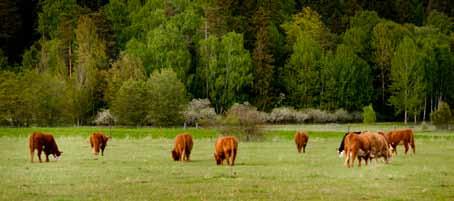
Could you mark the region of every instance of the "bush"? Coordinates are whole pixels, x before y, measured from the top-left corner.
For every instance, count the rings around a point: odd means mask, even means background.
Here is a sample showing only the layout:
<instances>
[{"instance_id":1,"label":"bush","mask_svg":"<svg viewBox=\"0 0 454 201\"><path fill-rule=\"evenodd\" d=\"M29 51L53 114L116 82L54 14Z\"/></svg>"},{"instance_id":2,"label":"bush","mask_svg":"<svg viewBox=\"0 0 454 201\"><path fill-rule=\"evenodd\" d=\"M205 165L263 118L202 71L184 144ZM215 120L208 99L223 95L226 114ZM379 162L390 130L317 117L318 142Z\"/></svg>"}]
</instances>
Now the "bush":
<instances>
[{"instance_id":1,"label":"bush","mask_svg":"<svg viewBox=\"0 0 454 201\"><path fill-rule=\"evenodd\" d=\"M258 126L263 123L265 119L265 113L257 111L257 108L253 107L246 102L242 104L235 103L227 112L222 122L223 124L223 133L228 134L234 134L239 135L239 137L244 139L248 141L251 140L258 140L263 139L263 133Z\"/></svg>"},{"instance_id":2,"label":"bush","mask_svg":"<svg viewBox=\"0 0 454 201\"><path fill-rule=\"evenodd\" d=\"M350 122L354 120L354 119L353 115L349 113L345 110L341 108L341 109L336 110L334 114L335 118L336 118L336 122L343 122L341 123Z\"/></svg>"},{"instance_id":3,"label":"bush","mask_svg":"<svg viewBox=\"0 0 454 201\"><path fill-rule=\"evenodd\" d=\"M150 101L148 117L154 125L163 126L182 124L184 121L183 112L188 101L186 92L185 87L181 81L177 77L176 73L172 69L168 68L169 69L162 69L159 71L154 71L153 73L147 82L150 89Z\"/></svg>"},{"instance_id":4,"label":"bush","mask_svg":"<svg viewBox=\"0 0 454 201\"><path fill-rule=\"evenodd\" d=\"M369 105L364 107L363 108L363 123L369 124L371 123L375 123L376 121L376 114L372 106L372 104Z\"/></svg>"},{"instance_id":5,"label":"bush","mask_svg":"<svg viewBox=\"0 0 454 201\"><path fill-rule=\"evenodd\" d=\"M111 125L115 123L116 121L115 117L111 114L109 109L105 110L106 109L101 109L97 114L94 121L92 122L95 123L97 125Z\"/></svg>"},{"instance_id":6,"label":"bush","mask_svg":"<svg viewBox=\"0 0 454 201\"><path fill-rule=\"evenodd\" d=\"M303 111L309 116L307 120L313 123L322 123L335 122L336 120L336 116L333 114L326 111L323 111L319 109L307 109Z\"/></svg>"},{"instance_id":7,"label":"bush","mask_svg":"<svg viewBox=\"0 0 454 201\"><path fill-rule=\"evenodd\" d=\"M186 110L183 113L187 125L214 125L218 119L218 117L215 112L214 108L210 107L211 103L208 99L193 99L192 101L188 103Z\"/></svg>"},{"instance_id":8,"label":"bush","mask_svg":"<svg viewBox=\"0 0 454 201\"><path fill-rule=\"evenodd\" d=\"M452 118L452 114L449 106L446 102L440 101L439 105L437 110L431 113L431 118L432 124L434 124L437 128L446 129Z\"/></svg>"},{"instance_id":9,"label":"bush","mask_svg":"<svg viewBox=\"0 0 454 201\"><path fill-rule=\"evenodd\" d=\"M149 105L149 101L150 93L145 81L137 80L139 81L129 80L124 82L121 87L118 91L113 101L111 106L111 110L114 116L118 117L118 123L126 125L135 125L137 126L146 124L146 118L148 111Z\"/></svg>"}]
</instances>

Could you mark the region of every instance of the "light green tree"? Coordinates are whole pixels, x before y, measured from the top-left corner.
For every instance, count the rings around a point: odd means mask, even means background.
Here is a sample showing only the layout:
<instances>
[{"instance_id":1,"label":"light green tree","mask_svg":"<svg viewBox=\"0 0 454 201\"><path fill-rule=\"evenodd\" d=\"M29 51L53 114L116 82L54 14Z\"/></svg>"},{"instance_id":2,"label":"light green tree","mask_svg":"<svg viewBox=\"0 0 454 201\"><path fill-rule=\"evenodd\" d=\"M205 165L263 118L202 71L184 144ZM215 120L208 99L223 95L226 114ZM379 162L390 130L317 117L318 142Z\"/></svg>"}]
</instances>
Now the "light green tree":
<instances>
[{"instance_id":1,"label":"light green tree","mask_svg":"<svg viewBox=\"0 0 454 201\"><path fill-rule=\"evenodd\" d=\"M293 47L293 53L290 57L289 61L286 66L285 82L291 103L296 106L302 108L313 107L317 105L317 97L319 93L319 61L322 55L322 51L320 45L314 40L310 36L301 34L297 39Z\"/></svg>"},{"instance_id":2,"label":"light green tree","mask_svg":"<svg viewBox=\"0 0 454 201\"><path fill-rule=\"evenodd\" d=\"M419 113L424 99L424 70L421 61L421 54L413 39L406 36L397 48L395 55L392 60L391 71L391 80L392 82L390 88L392 91L392 95L388 101L395 107L397 114L404 112L404 123L407 124L408 114L411 113L415 115Z\"/></svg>"}]
</instances>

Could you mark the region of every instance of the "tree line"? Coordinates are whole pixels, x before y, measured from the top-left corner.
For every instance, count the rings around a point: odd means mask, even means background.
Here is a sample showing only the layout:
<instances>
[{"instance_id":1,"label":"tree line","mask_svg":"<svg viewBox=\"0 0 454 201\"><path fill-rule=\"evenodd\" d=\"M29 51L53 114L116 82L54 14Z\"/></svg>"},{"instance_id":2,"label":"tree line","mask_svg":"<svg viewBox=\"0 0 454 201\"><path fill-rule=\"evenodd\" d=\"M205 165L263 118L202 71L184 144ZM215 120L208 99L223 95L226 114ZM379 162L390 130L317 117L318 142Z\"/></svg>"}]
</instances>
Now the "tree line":
<instances>
[{"instance_id":1,"label":"tree line","mask_svg":"<svg viewBox=\"0 0 454 201\"><path fill-rule=\"evenodd\" d=\"M218 114L224 114L235 103L249 102L261 111L270 112L273 108L290 107L299 110L311 108L334 112L340 108L353 113L371 105L376 110L378 120L429 121L430 114L438 108L438 104L443 101L450 105L454 105L454 41L453 6L448 1L436 0L386 1L320 1L298 0L244 1L222 0L117 0L103 1L41 0L35 6L36 23L22 23L19 13L21 1L0 3L0 10L7 20L2 25L0 57L0 124L31 125L90 124L98 112L108 108L121 124L175 125L182 122L182 112L190 99L207 98ZM14 34L23 29L24 24L36 31L31 42L17 60L18 48L11 48L19 37Z\"/></svg>"}]
</instances>

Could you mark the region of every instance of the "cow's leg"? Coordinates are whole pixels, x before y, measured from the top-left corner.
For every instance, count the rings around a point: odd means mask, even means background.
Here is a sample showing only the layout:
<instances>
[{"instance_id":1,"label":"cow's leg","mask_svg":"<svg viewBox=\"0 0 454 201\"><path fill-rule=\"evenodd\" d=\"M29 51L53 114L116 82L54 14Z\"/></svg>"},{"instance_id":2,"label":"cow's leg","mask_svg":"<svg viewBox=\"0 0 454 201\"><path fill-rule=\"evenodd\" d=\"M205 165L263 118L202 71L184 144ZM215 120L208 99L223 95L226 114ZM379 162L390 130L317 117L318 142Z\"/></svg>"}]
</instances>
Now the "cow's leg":
<instances>
[{"instance_id":1,"label":"cow's leg","mask_svg":"<svg viewBox=\"0 0 454 201\"><path fill-rule=\"evenodd\" d=\"M351 152L347 149L344 150L345 153L343 154L345 154L344 165L348 167L349 168L350 153Z\"/></svg>"},{"instance_id":2,"label":"cow's leg","mask_svg":"<svg viewBox=\"0 0 454 201\"><path fill-rule=\"evenodd\" d=\"M34 148L30 148L30 158L32 164L34 161Z\"/></svg>"},{"instance_id":3,"label":"cow's leg","mask_svg":"<svg viewBox=\"0 0 454 201\"><path fill-rule=\"evenodd\" d=\"M101 156L103 156L103 153L105 148L105 144L102 144L101 147Z\"/></svg>"},{"instance_id":4,"label":"cow's leg","mask_svg":"<svg viewBox=\"0 0 454 201\"><path fill-rule=\"evenodd\" d=\"M49 162L49 153L45 152L46 158L46 162Z\"/></svg>"},{"instance_id":5,"label":"cow's leg","mask_svg":"<svg viewBox=\"0 0 454 201\"><path fill-rule=\"evenodd\" d=\"M233 153L231 157L232 157L231 165L233 166L235 162L237 151L237 149L235 149L234 148Z\"/></svg>"},{"instance_id":6,"label":"cow's leg","mask_svg":"<svg viewBox=\"0 0 454 201\"><path fill-rule=\"evenodd\" d=\"M303 145L303 153L305 153L305 149L306 145Z\"/></svg>"},{"instance_id":7,"label":"cow's leg","mask_svg":"<svg viewBox=\"0 0 454 201\"><path fill-rule=\"evenodd\" d=\"M358 161L358 167L361 167L362 159L360 156L357 157Z\"/></svg>"},{"instance_id":8,"label":"cow's leg","mask_svg":"<svg viewBox=\"0 0 454 201\"><path fill-rule=\"evenodd\" d=\"M186 152L185 148L182 149L181 158L180 156L181 161L185 161L186 157Z\"/></svg>"},{"instance_id":9,"label":"cow's leg","mask_svg":"<svg viewBox=\"0 0 454 201\"><path fill-rule=\"evenodd\" d=\"M405 154L407 154L409 147L409 142L408 141L404 141Z\"/></svg>"},{"instance_id":10,"label":"cow's leg","mask_svg":"<svg viewBox=\"0 0 454 201\"><path fill-rule=\"evenodd\" d=\"M226 162L227 162L227 165L230 165L230 156L231 158L230 154L230 150L224 152L226 153L224 154Z\"/></svg>"},{"instance_id":11,"label":"cow's leg","mask_svg":"<svg viewBox=\"0 0 454 201\"><path fill-rule=\"evenodd\" d=\"M394 153L396 157L397 155L397 145L392 145L393 149L393 153Z\"/></svg>"},{"instance_id":12,"label":"cow's leg","mask_svg":"<svg viewBox=\"0 0 454 201\"><path fill-rule=\"evenodd\" d=\"M350 166L353 167L354 166L354 162L357 156L357 153L358 151L354 149L351 151L351 162Z\"/></svg>"},{"instance_id":13,"label":"cow's leg","mask_svg":"<svg viewBox=\"0 0 454 201\"><path fill-rule=\"evenodd\" d=\"M38 148L38 152L37 152L40 164L42 161L41 157L42 149L42 148Z\"/></svg>"}]
</instances>

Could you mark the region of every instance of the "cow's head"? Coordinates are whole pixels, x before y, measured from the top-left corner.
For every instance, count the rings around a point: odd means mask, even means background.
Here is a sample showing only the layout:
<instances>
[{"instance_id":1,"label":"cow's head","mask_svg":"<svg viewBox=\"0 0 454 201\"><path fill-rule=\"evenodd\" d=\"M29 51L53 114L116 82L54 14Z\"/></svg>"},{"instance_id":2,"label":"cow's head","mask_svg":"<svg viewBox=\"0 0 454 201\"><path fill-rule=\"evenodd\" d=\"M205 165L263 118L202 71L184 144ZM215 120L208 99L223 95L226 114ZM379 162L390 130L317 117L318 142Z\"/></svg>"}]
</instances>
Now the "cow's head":
<instances>
[{"instance_id":1,"label":"cow's head","mask_svg":"<svg viewBox=\"0 0 454 201\"><path fill-rule=\"evenodd\" d=\"M173 161L179 161L180 160L180 156L175 150L175 149L171 151L173 159L175 160Z\"/></svg>"},{"instance_id":2,"label":"cow's head","mask_svg":"<svg viewBox=\"0 0 454 201\"><path fill-rule=\"evenodd\" d=\"M214 157L217 165L220 165L222 161L222 159L218 154L214 153Z\"/></svg>"},{"instance_id":3,"label":"cow's head","mask_svg":"<svg viewBox=\"0 0 454 201\"><path fill-rule=\"evenodd\" d=\"M344 150L340 151L339 150L338 148L337 152L339 156L339 158L342 158L344 154Z\"/></svg>"},{"instance_id":4,"label":"cow's head","mask_svg":"<svg viewBox=\"0 0 454 201\"><path fill-rule=\"evenodd\" d=\"M61 151L56 151L56 153L54 153L54 158L55 156L56 160L59 160L61 155L63 152Z\"/></svg>"}]
</instances>

